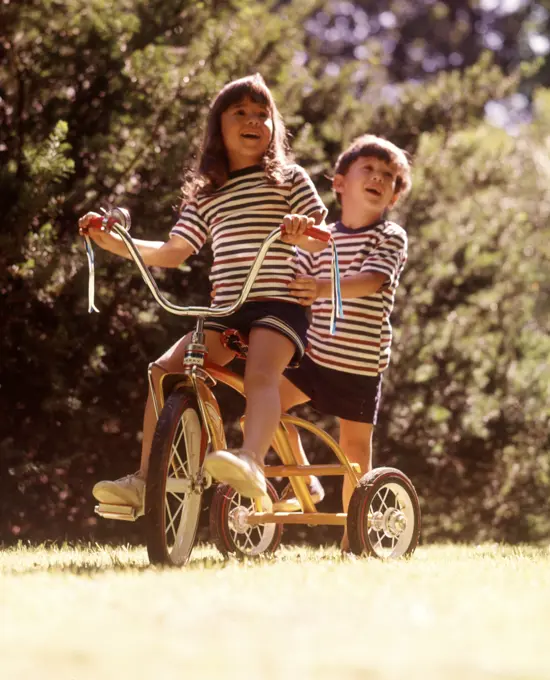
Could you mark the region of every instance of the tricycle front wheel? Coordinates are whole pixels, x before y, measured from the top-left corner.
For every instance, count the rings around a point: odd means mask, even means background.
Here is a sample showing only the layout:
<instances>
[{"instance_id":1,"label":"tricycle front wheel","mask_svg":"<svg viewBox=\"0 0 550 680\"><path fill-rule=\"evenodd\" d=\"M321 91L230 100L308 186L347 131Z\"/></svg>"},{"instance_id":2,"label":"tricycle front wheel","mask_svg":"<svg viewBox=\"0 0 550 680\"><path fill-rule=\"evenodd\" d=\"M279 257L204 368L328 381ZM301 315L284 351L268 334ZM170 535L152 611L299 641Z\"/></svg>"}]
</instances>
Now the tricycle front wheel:
<instances>
[{"instance_id":1,"label":"tricycle front wheel","mask_svg":"<svg viewBox=\"0 0 550 680\"><path fill-rule=\"evenodd\" d=\"M145 511L146 540L149 559L154 564L184 565L188 560L195 542L201 508L203 488L202 466L206 447L206 438L196 397L192 390L183 386L170 394L159 417L152 446L146 486Z\"/></svg>"}]
</instances>

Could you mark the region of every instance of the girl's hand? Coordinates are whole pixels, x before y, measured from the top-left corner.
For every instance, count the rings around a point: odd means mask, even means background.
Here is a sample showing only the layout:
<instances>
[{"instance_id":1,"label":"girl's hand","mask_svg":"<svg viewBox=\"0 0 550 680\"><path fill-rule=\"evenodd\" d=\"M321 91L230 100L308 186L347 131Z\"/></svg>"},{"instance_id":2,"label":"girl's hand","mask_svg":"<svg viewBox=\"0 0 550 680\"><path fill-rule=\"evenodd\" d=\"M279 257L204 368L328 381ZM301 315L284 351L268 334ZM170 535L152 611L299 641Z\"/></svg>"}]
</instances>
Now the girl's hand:
<instances>
[{"instance_id":1,"label":"girl's hand","mask_svg":"<svg viewBox=\"0 0 550 680\"><path fill-rule=\"evenodd\" d=\"M96 219L102 219L102 216L97 213L93 212L87 212L84 216L80 218L78 222L79 230L80 235L84 235L88 233L88 229L91 222L92 222Z\"/></svg>"},{"instance_id":2,"label":"girl's hand","mask_svg":"<svg viewBox=\"0 0 550 680\"><path fill-rule=\"evenodd\" d=\"M89 237L100 247L111 252L117 252L112 250L119 241L119 239L110 233L102 230L96 229L90 229L88 233Z\"/></svg>"},{"instance_id":3,"label":"girl's hand","mask_svg":"<svg viewBox=\"0 0 550 680\"><path fill-rule=\"evenodd\" d=\"M79 219L78 223L80 235L87 235L100 247L107 250L110 250L109 246L117 239L114 236L102 230L95 228L90 228L90 223L97 219L102 219L102 216L94 212L90 212Z\"/></svg>"},{"instance_id":4,"label":"girl's hand","mask_svg":"<svg viewBox=\"0 0 550 680\"><path fill-rule=\"evenodd\" d=\"M303 215L289 214L284 217L282 225L284 233L281 240L286 243L295 245L302 239L305 232L308 227L317 225L314 219Z\"/></svg>"},{"instance_id":5,"label":"girl's hand","mask_svg":"<svg viewBox=\"0 0 550 680\"><path fill-rule=\"evenodd\" d=\"M316 278L311 276L298 276L288 284L291 295L296 298L299 303L304 306L310 306L319 296L319 284Z\"/></svg>"}]
</instances>

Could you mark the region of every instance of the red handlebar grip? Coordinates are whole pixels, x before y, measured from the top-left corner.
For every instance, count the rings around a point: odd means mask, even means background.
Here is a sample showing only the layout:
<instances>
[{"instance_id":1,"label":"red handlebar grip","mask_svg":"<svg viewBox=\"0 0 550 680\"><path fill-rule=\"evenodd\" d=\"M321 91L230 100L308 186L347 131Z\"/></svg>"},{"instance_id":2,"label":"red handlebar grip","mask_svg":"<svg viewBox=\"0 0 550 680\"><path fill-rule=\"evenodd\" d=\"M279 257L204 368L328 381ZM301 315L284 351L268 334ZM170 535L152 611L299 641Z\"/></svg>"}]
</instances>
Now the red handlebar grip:
<instances>
[{"instance_id":1,"label":"red handlebar grip","mask_svg":"<svg viewBox=\"0 0 550 680\"><path fill-rule=\"evenodd\" d=\"M324 230L317 227L308 227L305 232L305 235L316 239L324 242L328 242L330 240L331 236L330 232Z\"/></svg>"},{"instance_id":2,"label":"red handlebar grip","mask_svg":"<svg viewBox=\"0 0 550 680\"><path fill-rule=\"evenodd\" d=\"M103 217L99 216L95 217L93 217L89 219L88 225L88 229L101 229L103 224Z\"/></svg>"}]
</instances>

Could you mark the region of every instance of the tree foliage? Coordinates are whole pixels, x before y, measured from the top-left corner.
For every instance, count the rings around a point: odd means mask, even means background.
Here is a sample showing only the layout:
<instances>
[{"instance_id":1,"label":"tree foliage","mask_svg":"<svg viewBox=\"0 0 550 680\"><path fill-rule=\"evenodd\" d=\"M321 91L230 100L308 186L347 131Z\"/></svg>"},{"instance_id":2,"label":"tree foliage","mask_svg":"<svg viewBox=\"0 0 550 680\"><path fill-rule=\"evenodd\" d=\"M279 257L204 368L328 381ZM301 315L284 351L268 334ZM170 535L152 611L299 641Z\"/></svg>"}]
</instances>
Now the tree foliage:
<instances>
[{"instance_id":1,"label":"tree foliage","mask_svg":"<svg viewBox=\"0 0 550 680\"><path fill-rule=\"evenodd\" d=\"M0 46L0 203L4 223L0 236L0 313L3 334L0 384L2 485L0 535L5 540L54 537L137 538L140 527L95 522L90 490L96 479L119 476L137 465L143 403L147 392L145 366L189 328L157 309L130 263L96 252L98 315L87 315L87 264L75 225L79 214L101 206L124 205L133 213L135 235L163 239L175 219L183 173L194 163L209 102L224 82L259 70L272 87L290 131L296 157L310 172L335 217L337 212L330 190L329 172L343 145L367 130L392 139L414 155L414 190L397 215L410 233L410 259L397 300L395 353L385 384L383 412L376 436L376 464L395 462L411 476L423 500L425 536L532 540L548 531L549 446L548 341L548 258L550 94L541 87L534 98L534 119L511 135L483 122L487 102L512 96L526 81L511 66L504 71L488 56L477 52L469 67L440 73L422 82L400 83L388 98L387 82L403 77L386 63L369 61L367 79L364 60L339 59L337 69L326 68L332 59L306 29L319 12L320 2L263 3L174 0L124 0L112 6L103 0L27 1L0 5L3 34ZM176 299L198 304L209 302L208 255L200 253L188 271L155 272L162 288ZM243 404L222 390L221 403L230 423L239 415ZM339 494L329 479L327 506L336 507ZM334 430L333 419L309 413ZM325 454L311 450L318 461Z\"/></svg>"}]
</instances>

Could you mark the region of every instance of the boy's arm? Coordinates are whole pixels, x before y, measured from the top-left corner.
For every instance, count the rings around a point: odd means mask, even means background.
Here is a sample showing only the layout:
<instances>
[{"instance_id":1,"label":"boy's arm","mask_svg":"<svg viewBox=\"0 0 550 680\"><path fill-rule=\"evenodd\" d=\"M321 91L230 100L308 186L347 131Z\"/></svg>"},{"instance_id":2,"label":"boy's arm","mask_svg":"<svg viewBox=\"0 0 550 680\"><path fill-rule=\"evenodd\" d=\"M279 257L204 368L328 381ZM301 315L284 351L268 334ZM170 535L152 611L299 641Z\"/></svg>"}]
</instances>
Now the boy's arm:
<instances>
[{"instance_id":1,"label":"boy's arm","mask_svg":"<svg viewBox=\"0 0 550 680\"><path fill-rule=\"evenodd\" d=\"M387 275L377 272L366 272L347 277L340 278L340 286L342 298L345 299L365 297L377 292L384 284L388 279ZM317 298L331 298L331 280L309 276L299 276L288 284L291 293L301 305L310 306Z\"/></svg>"}]
</instances>

